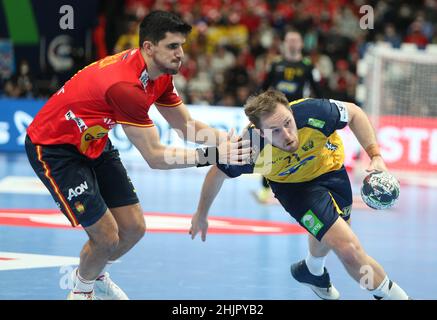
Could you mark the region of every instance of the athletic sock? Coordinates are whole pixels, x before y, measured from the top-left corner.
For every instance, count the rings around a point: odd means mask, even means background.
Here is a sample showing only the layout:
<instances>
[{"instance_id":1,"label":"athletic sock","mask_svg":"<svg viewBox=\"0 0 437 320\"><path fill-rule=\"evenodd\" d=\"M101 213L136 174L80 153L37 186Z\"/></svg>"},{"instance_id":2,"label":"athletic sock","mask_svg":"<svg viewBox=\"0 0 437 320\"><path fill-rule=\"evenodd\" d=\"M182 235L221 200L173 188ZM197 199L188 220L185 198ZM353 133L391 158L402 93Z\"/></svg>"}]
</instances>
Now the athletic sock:
<instances>
[{"instance_id":1,"label":"athletic sock","mask_svg":"<svg viewBox=\"0 0 437 320\"><path fill-rule=\"evenodd\" d=\"M75 293L88 293L93 291L95 280L87 280L81 277L79 273L79 271L77 268L76 274L75 285L73 291Z\"/></svg>"},{"instance_id":2,"label":"athletic sock","mask_svg":"<svg viewBox=\"0 0 437 320\"><path fill-rule=\"evenodd\" d=\"M408 300L409 298L408 296L403 289L399 287L396 283L392 281L386 276L381 283L376 289L372 290L370 290L373 295L374 295L376 299L395 300Z\"/></svg>"},{"instance_id":3,"label":"athletic sock","mask_svg":"<svg viewBox=\"0 0 437 320\"><path fill-rule=\"evenodd\" d=\"M307 266L311 274L316 275L314 276L319 276L323 275L326 258L326 256L322 257L313 257L309 251L308 254L305 260Z\"/></svg>"}]
</instances>

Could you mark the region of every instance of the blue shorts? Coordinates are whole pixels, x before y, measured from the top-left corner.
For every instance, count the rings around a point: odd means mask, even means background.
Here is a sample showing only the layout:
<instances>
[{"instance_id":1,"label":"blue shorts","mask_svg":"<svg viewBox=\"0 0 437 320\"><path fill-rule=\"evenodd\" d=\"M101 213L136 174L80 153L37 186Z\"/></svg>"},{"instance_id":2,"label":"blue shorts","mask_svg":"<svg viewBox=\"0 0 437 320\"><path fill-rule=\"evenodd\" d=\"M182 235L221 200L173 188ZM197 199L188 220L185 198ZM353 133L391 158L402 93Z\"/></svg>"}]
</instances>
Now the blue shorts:
<instances>
[{"instance_id":1,"label":"blue shorts","mask_svg":"<svg viewBox=\"0 0 437 320\"><path fill-rule=\"evenodd\" d=\"M300 183L280 183L268 181L276 197L285 209L293 218L319 241L340 216L346 221L350 218L352 203L352 193L350 181L347 172L343 166L341 169L322 175L312 181Z\"/></svg>"},{"instance_id":2,"label":"blue shorts","mask_svg":"<svg viewBox=\"0 0 437 320\"><path fill-rule=\"evenodd\" d=\"M104 214L108 208L113 208L135 204L139 202L133 185L120 159L118 151L113 146L109 139L102 154L96 159L90 159L78 152L75 146L67 144L57 145L34 145L27 135L25 142L25 148L30 163L36 174L48 189L60 209L74 227L80 224L84 227L90 226L99 220Z\"/></svg>"}]
</instances>

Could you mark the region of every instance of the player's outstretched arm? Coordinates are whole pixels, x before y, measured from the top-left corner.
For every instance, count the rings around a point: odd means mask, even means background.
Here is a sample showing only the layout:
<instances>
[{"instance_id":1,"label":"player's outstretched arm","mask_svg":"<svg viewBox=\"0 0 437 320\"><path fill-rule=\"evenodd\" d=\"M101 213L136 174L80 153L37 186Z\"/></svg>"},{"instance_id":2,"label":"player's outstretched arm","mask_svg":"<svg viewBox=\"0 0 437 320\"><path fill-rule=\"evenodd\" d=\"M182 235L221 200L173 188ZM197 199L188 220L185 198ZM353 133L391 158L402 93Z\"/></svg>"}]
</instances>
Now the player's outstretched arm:
<instances>
[{"instance_id":1,"label":"player's outstretched arm","mask_svg":"<svg viewBox=\"0 0 437 320\"><path fill-rule=\"evenodd\" d=\"M200 121L192 118L187 107L183 103L177 106L169 108L167 107L156 107L161 114L177 132L180 138L192 142L212 146L218 145L228 137L226 132L215 129Z\"/></svg>"},{"instance_id":2,"label":"player's outstretched arm","mask_svg":"<svg viewBox=\"0 0 437 320\"><path fill-rule=\"evenodd\" d=\"M204 149L192 149L178 148L161 145L158 132L155 127L139 127L127 125L123 125L124 130L129 139L139 151L151 168L156 169L173 169L209 165L219 163L225 164L242 165L246 164L250 159L250 140L240 140L235 136L231 136L220 144L218 147L211 147Z\"/></svg>"},{"instance_id":3,"label":"player's outstretched arm","mask_svg":"<svg viewBox=\"0 0 437 320\"><path fill-rule=\"evenodd\" d=\"M387 168L380 153L374 128L373 127L364 111L353 103L345 103L348 111L349 119L349 126L361 145L367 153L371 161L369 167L365 170L369 172L377 170L382 171L387 171Z\"/></svg>"},{"instance_id":4,"label":"player's outstretched arm","mask_svg":"<svg viewBox=\"0 0 437 320\"><path fill-rule=\"evenodd\" d=\"M207 218L209 210L213 202L222 187L224 180L229 177L216 166L213 166L209 171L203 183L200 197L197 210L192 218L191 227L189 233L193 240L200 231L202 241L205 241L208 228L208 222Z\"/></svg>"}]
</instances>

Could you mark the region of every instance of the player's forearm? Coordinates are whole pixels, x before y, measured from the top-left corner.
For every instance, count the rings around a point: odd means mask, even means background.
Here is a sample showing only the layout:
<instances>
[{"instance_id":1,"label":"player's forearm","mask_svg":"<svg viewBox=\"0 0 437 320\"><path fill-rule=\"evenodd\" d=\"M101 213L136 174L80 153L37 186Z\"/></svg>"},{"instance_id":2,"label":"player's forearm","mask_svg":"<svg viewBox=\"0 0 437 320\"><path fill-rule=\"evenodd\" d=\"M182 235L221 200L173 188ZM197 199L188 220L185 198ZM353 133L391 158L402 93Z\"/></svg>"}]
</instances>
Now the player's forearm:
<instances>
[{"instance_id":1,"label":"player's forearm","mask_svg":"<svg viewBox=\"0 0 437 320\"><path fill-rule=\"evenodd\" d=\"M370 159L371 158L376 155L380 155L379 150L378 144L374 128L373 127L366 114L358 107L354 105L354 111L353 116L349 122L349 126L359 142L369 155Z\"/></svg>"},{"instance_id":2,"label":"player's forearm","mask_svg":"<svg viewBox=\"0 0 437 320\"><path fill-rule=\"evenodd\" d=\"M199 159L199 153L197 150L191 149L178 148L162 145L159 140L158 131L153 127L143 128L126 125L122 125L124 130L129 139L139 151L151 168L156 169L171 169L184 168L196 166L199 164L204 164L204 159Z\"/></svg>"},{"instance_id":3,"label":"player's forearm","mask_svg":"<svg viewBox=\"0 0 437 320\"><path fill-rule=\"evenodd\" d=\"M214 165L208 172L203 184L197 210L197 214L201 217L207 217L208 213L213 202L220 190L226 177L226 175L222 172Z\"/></svg>"},{"instance_id":4,"label":"player's forearm","mask_svg":"<svg viewBox=\"0 0 437 320\"><path fill-rule=\"evenodd\" d=\"M222 140L227 138L227 133L213 128L200 121L193 119L185 105L183 104L175 108L158 108L159 111L163 116L176 131L181 138L188 141L211 146L217 146Z\"/></svg>"},{"instance_id":5,"label":"player's forearm","mask_svg":"<svg viewBox=\"0 0 437 320\"><path fill-rule=\"evenodd\" d=\"M197 166L197 154L196 150L170 147L166 147L162 146L162 147L156 149L152 154L145 152L140 152L146 161L152 169L159 169L163 170L184 168L193 167Z\"/></svg>"},{"instance_id":6,"label":"player's forearm","mask_svg":"<svg viewBox=\"0 0 437 320\"><path fill-rule=\"evenodd\" d=\"M189 121L183 131L184 139L188 141L206 145L211 146L217 146L219 143L227 138L227 134L226 132L215 129L200 121L194 119Z\"/></svg>"}]
</instances>

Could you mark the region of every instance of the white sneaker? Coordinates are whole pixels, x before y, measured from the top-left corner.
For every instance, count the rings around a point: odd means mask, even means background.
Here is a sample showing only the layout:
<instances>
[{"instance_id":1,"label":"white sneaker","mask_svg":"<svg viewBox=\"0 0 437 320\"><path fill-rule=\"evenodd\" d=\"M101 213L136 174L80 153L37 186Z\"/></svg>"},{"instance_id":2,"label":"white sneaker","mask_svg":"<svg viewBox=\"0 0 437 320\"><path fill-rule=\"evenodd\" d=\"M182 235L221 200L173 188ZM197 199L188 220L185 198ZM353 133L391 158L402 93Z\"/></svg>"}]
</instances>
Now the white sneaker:
<instances>
[{"instance_id":1,"label":"white sneaker","mask_svg":"<svg viewBox=\"0 0 437 320\"><path fill-rule=\"evenodd\" d=\"M100 278L96 279L94 287L95 295L98 300L129 300L128 296L124 292L121 288L116 285L110 278L108 272L104 272L106 273Z\"/></svg>"},{"instance_id":2,"label":"white sneaker","mask_svg":"<svg viewBox=\"0 0 437 320\"><path fill-rule=\"evenodd\" d=\"M71 290L67 297L67 300L97 300L95 295L93 291L92 291L88 293L79 292L75 292L72 290Z\"/></svg>"},{"instance_id":3,"label":"white sneaker","mask_svg":"<svg viewBox=\"0 0 437 320\"><path fill-rule=\"evenodd\" d=\"M322 288L314 286L309 284L304 284L311 288L314 293L320 298L324 300L339 300L340 296L340 294L336 288L331 284L332 285L328 288Z\"/></svg>"}]
</instances>

